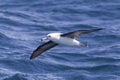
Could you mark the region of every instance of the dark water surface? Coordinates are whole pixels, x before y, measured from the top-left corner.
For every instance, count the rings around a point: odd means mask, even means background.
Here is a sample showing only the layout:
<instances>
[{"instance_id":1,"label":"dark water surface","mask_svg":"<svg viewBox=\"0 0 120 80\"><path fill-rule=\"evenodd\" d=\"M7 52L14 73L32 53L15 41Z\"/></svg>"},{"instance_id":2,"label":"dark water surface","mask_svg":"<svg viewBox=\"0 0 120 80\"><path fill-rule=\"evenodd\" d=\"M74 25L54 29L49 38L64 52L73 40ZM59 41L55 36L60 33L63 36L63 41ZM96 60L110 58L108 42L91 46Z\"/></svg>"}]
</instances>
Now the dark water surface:
<instances>
[{"instance_id":1,"label":"dark water surface","mask_svg":"<svg viewBox=\"0 0 120 80\"><path fill-rule=\"evenodd\" d=\"M120 0L0 0L0 80L120 80ZM33 50L38 46L44 42L40 42L41 38L49 33L54 32L63 32L63 33L75 30L82 29L92 29L94 28L104 28L104 30L95 33L91 33L80 37L77 39L83 42L87 42L89 45L89 47L74 47L58 46L46 52L40 56L33 60L28 60Z\"/></svg>"}]
</instances>

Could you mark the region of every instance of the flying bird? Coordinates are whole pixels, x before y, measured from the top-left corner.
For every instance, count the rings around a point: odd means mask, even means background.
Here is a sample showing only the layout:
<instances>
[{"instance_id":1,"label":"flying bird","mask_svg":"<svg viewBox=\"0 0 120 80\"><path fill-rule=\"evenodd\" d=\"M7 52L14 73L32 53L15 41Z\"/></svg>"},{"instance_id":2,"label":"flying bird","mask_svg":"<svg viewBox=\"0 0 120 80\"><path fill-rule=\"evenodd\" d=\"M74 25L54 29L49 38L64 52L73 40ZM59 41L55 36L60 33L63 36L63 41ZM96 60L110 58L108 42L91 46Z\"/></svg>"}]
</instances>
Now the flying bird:
<instances>
[{"instance_id":1,"label":"flying bird","mask_svg":"<svg viewBox=\"0 0 120 80\"><path fill-rule=\"evenodd\" d=\"M97 28L99 29L85 30L77 30L72 32L64 33L65 34L61 33L49 33L48 35L41 39L41 41L48 40L49 40L49 41L41 45L35 50L33 52L31 56L30 55L30 59L32 59L38 56L44 52L50 49L51 48L52 48L60 44L70 46L87 46L87 44L85 43L79 42L81 41L76 40L77 37L83 34L85 34L98 31L103 29L101 28Z\"/></svg>"}]
</instances>

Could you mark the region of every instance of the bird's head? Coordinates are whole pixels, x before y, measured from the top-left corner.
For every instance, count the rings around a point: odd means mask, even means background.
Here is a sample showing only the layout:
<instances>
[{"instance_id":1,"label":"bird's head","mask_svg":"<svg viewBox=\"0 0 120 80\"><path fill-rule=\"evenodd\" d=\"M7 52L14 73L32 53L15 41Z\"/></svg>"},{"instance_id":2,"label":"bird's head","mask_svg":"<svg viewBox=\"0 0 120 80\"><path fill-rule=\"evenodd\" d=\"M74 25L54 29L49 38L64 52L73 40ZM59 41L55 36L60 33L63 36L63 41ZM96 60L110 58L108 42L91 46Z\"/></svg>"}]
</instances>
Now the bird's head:
<instances>
[{"instance_id":1,"label":"bird's head","mask_svg":"<svg viewBox=\"0 0 120 80\"><path fill-rule=\"evenodd\" d=\"M63 33L49 33L49 34L41 39L41 41L50 40L60 37L60 35Z\"/></svg>"}]
</instances>

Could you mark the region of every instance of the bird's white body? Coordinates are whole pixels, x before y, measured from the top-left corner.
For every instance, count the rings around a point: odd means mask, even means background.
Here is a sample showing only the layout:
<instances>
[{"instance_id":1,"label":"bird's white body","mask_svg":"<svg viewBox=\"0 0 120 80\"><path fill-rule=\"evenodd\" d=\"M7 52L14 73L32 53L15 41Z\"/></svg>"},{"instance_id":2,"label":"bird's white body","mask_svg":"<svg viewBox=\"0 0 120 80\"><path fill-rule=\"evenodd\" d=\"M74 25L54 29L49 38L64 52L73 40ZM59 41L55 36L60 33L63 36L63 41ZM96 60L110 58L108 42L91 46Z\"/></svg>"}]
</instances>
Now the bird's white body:
<instances>
[{"instance_id":1,"label":"bird's white body","mask_svg":"<svg viewBox=\"0 0 120 80\"><path fill-rule=\"evenodd\" d=\"M73 39L65 37L59 37L57 38L51 38L51 42L52 41L59 44L71 46L77 45L78 47L80 44L80 42L75 39Z\"/></svg>"},{"instance_id":2,"label":"bird's white body","mask_svg":"<svg viewBox=\"0 0 120 80\"><path fill-rule=\"evenodd\" d=\"M75 39L70 38L66 37L59 36L63 33L51 33L47 35L50 36L49 39L50 40L56 43L69 46L79 46L80 44L80 42Z\"/></svg>"}]
</instances>

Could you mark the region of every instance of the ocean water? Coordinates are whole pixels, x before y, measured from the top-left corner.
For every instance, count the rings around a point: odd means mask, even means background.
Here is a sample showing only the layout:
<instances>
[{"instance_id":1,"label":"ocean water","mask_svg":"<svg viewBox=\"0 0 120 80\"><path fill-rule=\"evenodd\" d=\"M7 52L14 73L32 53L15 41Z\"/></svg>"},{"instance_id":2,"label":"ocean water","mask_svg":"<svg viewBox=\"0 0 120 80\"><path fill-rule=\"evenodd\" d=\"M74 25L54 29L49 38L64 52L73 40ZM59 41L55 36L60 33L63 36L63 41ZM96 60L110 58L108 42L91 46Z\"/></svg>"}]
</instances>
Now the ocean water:
<instances>
[{"instance_id":1,"label":"ocean water","mask_svg":"<svg viewBox=\"0 0 120 80\"><path fill-rule=\"evenodd\" d=\"M0 0L0 80L120 80L120 0ZM78 47L58 46L49 50L38 57L32 60L29 59L30 56L35 49L40 45L44 43L39 40L49 33L54 32L62 32L64 33L76 30L83 29L94 29L97 28L103 28L105 29L98 32L83 35L77 38L79 41L88 43L89 47Z\"/></svg>"}]
</instances>

